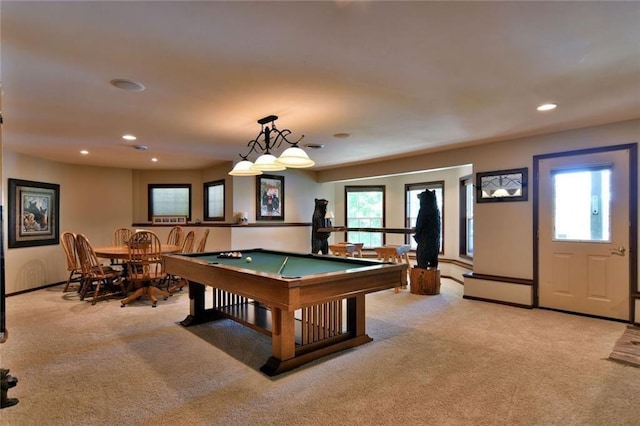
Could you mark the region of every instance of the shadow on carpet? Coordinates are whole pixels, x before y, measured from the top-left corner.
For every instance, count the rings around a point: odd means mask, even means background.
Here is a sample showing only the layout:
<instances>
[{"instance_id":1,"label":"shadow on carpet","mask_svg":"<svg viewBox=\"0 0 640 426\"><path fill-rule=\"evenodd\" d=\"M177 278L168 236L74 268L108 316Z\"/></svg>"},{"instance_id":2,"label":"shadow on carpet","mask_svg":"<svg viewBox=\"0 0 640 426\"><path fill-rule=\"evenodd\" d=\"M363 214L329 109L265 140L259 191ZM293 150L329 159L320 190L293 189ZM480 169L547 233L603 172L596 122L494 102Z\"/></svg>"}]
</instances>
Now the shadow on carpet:
<instances>
[{"instance_id":1,"label":"shadow on carpet","mask_svg":"<svg viewBox=\"0 0 640 426\"><path fill-rule=\"evenodd\" d=\"M627 326L627 328L623 334L616 343L612 352L609 357L609 359L629 365L637 367L640 367L640 328L632 326Z\"/></svg>"}]
</instances>

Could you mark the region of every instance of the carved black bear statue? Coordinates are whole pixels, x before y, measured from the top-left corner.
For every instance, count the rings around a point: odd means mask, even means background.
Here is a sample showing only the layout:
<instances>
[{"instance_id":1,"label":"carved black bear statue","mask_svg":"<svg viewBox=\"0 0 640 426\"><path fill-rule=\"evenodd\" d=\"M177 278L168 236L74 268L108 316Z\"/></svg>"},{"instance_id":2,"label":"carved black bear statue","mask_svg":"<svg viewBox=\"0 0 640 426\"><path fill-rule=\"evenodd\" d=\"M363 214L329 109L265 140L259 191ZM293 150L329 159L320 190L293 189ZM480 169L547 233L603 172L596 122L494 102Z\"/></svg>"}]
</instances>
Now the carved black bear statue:
<instances>
[{"instance_id":1,"label":"carved black bear statue","mask_svg":"<svg viewBox=\"0 0 640 426\"><path fill-rule=\"evenodd\" d=\"M325 232L318 232L319 228L325 227L325 216L327 209L328 201L325 199L315 199L315 207L312 220L312 233L311 237L312 243L312 253L316 255L319 251L323 254L328 254L329 251L328 246L328 240L331 233Z\"/></svg>"},{"instance_id":2,"label":"carved black bear statue","mask_svg":"<svg viewBox=\"0 0 640 426\"><path fill-rule=\"evenodd\" d=\"M440 248L440 215L434 191L426 190L418 195L420 202L420 207L417 218L414 238L417 244L416 256L418 268L437 268L438 264L438 256Z\"/></svg>"}]
</instances>

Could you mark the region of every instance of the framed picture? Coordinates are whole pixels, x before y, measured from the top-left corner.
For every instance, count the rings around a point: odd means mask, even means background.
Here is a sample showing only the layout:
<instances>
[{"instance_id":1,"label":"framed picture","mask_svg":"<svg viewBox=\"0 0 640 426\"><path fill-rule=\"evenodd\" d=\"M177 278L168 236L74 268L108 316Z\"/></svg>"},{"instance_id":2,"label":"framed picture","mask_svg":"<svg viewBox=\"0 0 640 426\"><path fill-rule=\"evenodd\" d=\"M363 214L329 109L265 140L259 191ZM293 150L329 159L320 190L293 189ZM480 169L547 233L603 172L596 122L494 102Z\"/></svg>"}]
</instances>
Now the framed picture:
<instances>
[{"instance_id":1,"label":"framed picture","mask_svg":"<svg viewBox=\"0 0 640 426\"><path fill-rule=\"evenodd\" d=\"M15 248L59 244L59 203L60 185L14 179L9 179L8 210L8 248Z\"/></svg>"},{"instance_id":2,"label":"framed picture","mask_svg":"<svg viewBox=\"0 0 640 426\"><path fill-rule=\"evenodd\" d=\"M491 202L520 201L527 201L528 197L528 168L520 168L518 169L513 169L488 172L480 172L476 174L476 203Z\"/></svg>"},{"instance_id":3,"label":"framed picture","mask_svg":"<svg viewBox=\"0 0 640 426\"><path fill-rule=\"evenodd\" d=\"M256 220L275 220L284 221L284 176L264 175L256 175Z\"/></svg>"}]
</instances>

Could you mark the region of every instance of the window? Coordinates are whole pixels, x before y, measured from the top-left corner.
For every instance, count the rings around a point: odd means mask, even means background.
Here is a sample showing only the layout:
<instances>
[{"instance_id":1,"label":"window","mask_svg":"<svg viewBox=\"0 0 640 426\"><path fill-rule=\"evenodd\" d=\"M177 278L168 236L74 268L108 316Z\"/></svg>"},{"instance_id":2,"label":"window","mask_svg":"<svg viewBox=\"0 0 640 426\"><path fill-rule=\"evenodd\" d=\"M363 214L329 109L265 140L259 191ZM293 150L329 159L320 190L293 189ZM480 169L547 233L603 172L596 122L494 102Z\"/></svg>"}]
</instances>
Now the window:
<instances>
[{"instance_id":1,"label":"window","mask_svg":"<svg viewBox=\"0 0 640 426\"><path fill-rule=\"evenodd\" d=\"M384 215L385 197L385 186L345 186L346 226L349 228L383 228L385 223ZM363 243L365 247L376 247L384 245L383 232L369 232L349 231L347 234L347 241Z\"/></svg>"},{"instance_id":2,"label":"window","mask_svg":"<svg viewBox=\"0 0 640 426\"><path fill-rule=\"evenodd\" d=\"M466 176L460 179L460 229L459 233L460 237L459 246L460 250L459 252L460 256L472 258L474 249L473 242L473 220L474 190L472 176Z\"/></svg>"},{"instance_id":3,"label":"window","mask_svg":"<svg viewBox=\"0 0 640 426\"><path fill-rule=\"evenodd\" d=\"M191 184L150 184L148 187L148 221L152 221L153 216L167 215L176 216L187 216L187 220L191 219Z\"/></svg>"},{"instance_id":4,"label":"window","mask_svg":"<svg viewBox=\"0 0 640 426\"><path fill-rule=\"evenodd\" d=\"M405 217L406 227L411 228L415 227L418 214L420 207L420 202L418 195L428 189L435 192L438 207L440 215L440 222L441 226L440 233L441 237L440 242L440 253L443 253L444 242L444 181L408 184L405 185ZM418 246L412 235L405 235L405 242L411 245L411 249L415 250Z\"/></svg>"},{"instance_id":5,"label":"window","mask_svg":"<svg viewBox=\"0 0 640 426\"><path fill-rule=\"evenodd\" d=\"M554 224L554 240L610 242L611 228L610 212L611 202L611 170L610 166L585 169L553 172L554 208L553 218Z\"/></svg>"},{"instance_id":6,"label":"window","mask_svg":"<svg viewBox=\"0 0 640 426\"><path fill-rule=\"evenodd\" d=\"M225 180L218 180L204 183L204 212L203 217L205 221L224 221L225 211Z\"/></svg>"}]
</instances>

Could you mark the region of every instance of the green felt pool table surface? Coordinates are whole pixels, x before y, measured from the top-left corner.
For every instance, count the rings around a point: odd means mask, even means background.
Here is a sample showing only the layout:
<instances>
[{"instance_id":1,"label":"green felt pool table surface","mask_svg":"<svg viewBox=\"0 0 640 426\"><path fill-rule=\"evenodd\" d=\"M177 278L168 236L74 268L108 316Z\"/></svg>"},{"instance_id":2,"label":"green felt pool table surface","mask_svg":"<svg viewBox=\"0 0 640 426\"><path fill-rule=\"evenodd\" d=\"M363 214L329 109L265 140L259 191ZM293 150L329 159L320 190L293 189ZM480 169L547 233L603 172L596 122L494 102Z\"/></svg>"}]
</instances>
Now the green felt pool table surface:
<instances>
[{"instance_id":1,"label":"green felt pool table surface","mask_svg":"<svg viewBox=\"0 0 640 426\"><path fill-rule=\"evenodd\" d=\"M343 271L375 265L380 262L328 257L317 257L287 253L253 250L241 251L243 258L221 258L218 253L208 253L200 255L190 255L190 257L213 264L217 263L250 270L280 275L284 278L293 277L303 277L309 275ZM247 262L247 258L251 258L251 262ZM286 258L286 263L282 266Z\"/></svg>"}]
</instances>

